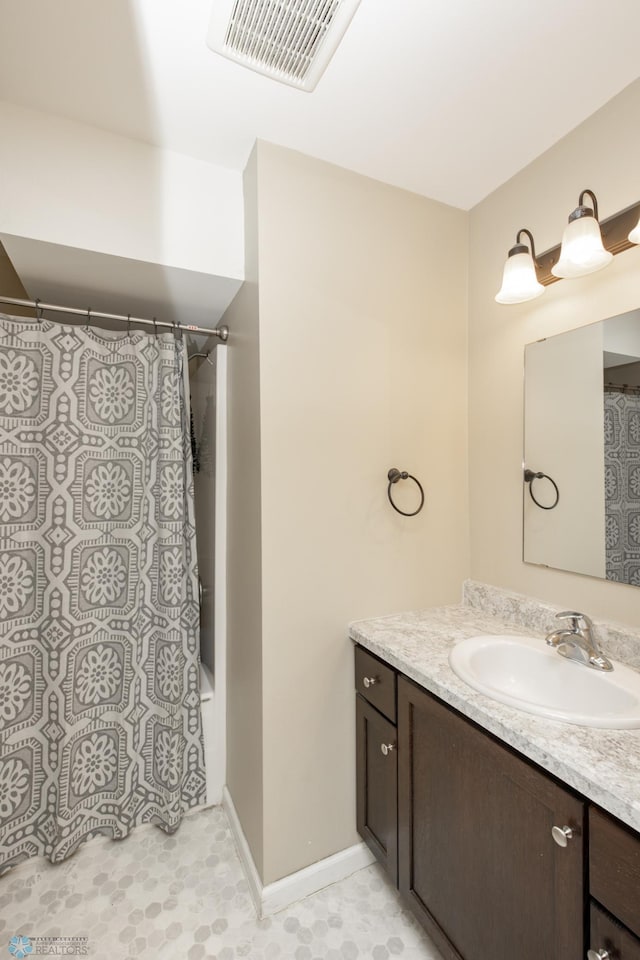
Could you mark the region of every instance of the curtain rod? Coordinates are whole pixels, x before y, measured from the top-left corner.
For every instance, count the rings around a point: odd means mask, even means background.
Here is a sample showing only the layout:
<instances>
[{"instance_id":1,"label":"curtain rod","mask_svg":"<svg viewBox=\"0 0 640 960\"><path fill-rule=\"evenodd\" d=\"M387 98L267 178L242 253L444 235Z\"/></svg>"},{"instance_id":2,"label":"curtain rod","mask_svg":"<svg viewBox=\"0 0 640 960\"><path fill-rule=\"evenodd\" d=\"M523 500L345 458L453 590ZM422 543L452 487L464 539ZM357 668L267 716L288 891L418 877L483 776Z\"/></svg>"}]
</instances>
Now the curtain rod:
<instances>
[{"instance_id":1,"label":"curtain rod","mask_svg":"<svg viewBox=\"0 0 640 960\"><path fill-rule=\"evenodd\" d=\"M640 385L626 384L621 384L613 382L605 382L604 385L605 390L620 392L640 392Z\"/></svg>"},{"instance_id":2,"label":"curtain rod","mask_svg":"<svg viewBox=\"0 0 640 960\"><path fill-rule=\"evenodd\" d=\"M88 323L92 320L109 320L122 322L128 324L145 325L168 328L176 332L187 332L205 334L218 337L224 343L228 341L229 329L225 324L213 329L209 329L193 325L166 322L158 320L106 313L89 309L80 309L45 303L39 301L0 296L0 302L23 307L64 313L86 317Z\"/></svg>"}]
</instances>

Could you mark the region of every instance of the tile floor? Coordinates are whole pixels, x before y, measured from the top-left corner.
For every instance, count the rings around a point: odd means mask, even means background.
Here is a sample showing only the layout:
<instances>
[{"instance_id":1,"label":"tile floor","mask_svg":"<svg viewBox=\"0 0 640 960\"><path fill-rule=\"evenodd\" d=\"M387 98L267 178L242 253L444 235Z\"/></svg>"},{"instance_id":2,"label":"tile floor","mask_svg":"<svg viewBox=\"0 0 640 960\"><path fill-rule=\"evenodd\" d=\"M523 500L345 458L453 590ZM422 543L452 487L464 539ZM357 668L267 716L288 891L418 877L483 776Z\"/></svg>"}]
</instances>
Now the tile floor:
<instances>
[{"instance_id":1,"label":"tile floor","mask_svg":"<svg viewBox=\"0 0 640 960\"><path fill-rule=\"evenodd\" d=\"M5 952L12 937L86 937L86 955L95 960L232 960L243 957L252 960L354 960L358 958L416 960L440 960L440 954L401 903L379 867L375 864L265 920L257 920L224 811L218 807L202 811L185 819L178 833L170 838L154 827L141 827L121 843L99 838L82 847L76 856L55 867L43 860L28 860L0 879L0 958L11 956ZM33 954L55 953L41 943L34 946Z\"/></svg>"}]
</instances>

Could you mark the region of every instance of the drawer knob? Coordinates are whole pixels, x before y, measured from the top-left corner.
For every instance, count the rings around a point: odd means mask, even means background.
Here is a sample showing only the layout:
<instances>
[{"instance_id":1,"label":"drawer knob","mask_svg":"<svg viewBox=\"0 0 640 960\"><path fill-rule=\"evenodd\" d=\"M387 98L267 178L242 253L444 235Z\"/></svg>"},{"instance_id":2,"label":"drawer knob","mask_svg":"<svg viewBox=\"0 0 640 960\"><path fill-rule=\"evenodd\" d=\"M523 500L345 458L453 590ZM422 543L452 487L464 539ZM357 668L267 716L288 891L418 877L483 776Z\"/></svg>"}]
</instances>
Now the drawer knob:
<instances>
[{"instance_id":1,"label":"drawer knob","mask_svg":"<svg viewBox=\"0 0 640 960\"><path fill-rule=\"evenodd\" d=\"M367 689L379 682L377 677L363 677L363 686Z\"/></svg>"},{"instance_id":2,"label":"drawer knob","mask_svg":"<svg viewBox=\"0 0 640 960\"><path fill-rule=\"evenodd\" d=\"M568 841L573 838L574 832L572 828L568 826L559 827L554 825L551 832L553 839L557 845L564 848L568 846Z\"/></svg>"},{"instance_id":3,"label":"drawer knob","mask_svg":"<svg viewBox=\"0 0 640 960\"><path fill-rule=\"evenodd\" d=\"M395 750L395 744L391 743L390 744L382 743L381 746L381 751L384 756L386 756L390 753Z\"/></svg>"},{"instance_id":4,"label":"drawer knob","mask_svg":"<svg viewBox=\"0 0 640 960\"><path fill-rule=\"evenodd\" d=\"M612 960L612 957L608 950L602 949L597 951L593 950L589 950L587 954L587 960Z\"/></svg>"}]
</instances>

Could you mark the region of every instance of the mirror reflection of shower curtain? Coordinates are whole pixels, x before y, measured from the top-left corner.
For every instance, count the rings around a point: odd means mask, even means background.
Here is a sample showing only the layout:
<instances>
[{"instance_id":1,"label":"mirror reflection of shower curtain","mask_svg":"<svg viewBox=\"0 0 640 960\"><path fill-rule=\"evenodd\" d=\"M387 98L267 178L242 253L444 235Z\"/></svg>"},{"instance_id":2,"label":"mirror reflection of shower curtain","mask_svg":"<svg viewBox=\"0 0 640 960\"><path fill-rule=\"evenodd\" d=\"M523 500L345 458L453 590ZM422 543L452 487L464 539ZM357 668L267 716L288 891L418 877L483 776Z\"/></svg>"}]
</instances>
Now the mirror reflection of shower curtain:
<instances>
[{"instance_id":1,"label":"mirror reflection of shower curtain","mask_svg":"<svg viewBox=\"0 0 640 960\"><path fill-rule=\"evenodd\" d=\"M0 318L0 870L34 854L61 861L93 834L123 838L136 824L148 821L174 831L186 809L203 801L205 783L199 696L197 571L190 440L188 427L186 346L169 335L109 335L80 327Z\"/></svg>"},{"instance_id":2,"label":"mirror reflection of shower curtain","mask_svg":"<svg viewBox=\"0 0 640 960\"><path fill-rule=\"evenodd\" d=\"M605 507L606 573L607 579L640 586L640 392L636 389L631 391L605 390L604 397L605 469Z\"/></svg>"}]
</instances>

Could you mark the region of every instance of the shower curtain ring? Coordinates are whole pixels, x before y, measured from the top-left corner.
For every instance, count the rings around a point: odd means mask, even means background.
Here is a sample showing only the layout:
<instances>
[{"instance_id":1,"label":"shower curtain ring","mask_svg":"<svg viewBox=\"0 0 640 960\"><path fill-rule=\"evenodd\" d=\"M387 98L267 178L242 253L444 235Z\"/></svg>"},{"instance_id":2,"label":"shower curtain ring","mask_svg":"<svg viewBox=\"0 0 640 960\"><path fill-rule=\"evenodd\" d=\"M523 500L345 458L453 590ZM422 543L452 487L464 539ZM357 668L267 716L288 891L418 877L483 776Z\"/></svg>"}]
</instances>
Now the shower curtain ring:
<instances>
[{"instance_id":1,"label":"shower curtain ring","mask_svg":"<svg viewBox=\"0 0 640 960\"><path fill-rule=\"evenodd\" d=\"M87 310L87 318L85 326L85 330L87 333L90 332L91 313L91 309L89 307Z\"/></svg>"},{"instance_id":2,"label":"shower curtain ring","mask_svg":"<svg viewBox=\"0 0 640 960\"><path fill-rule=\"evenodd\" d=\"M43 320L42 311L40 306L41 300L38 298L36 298L35 301L36 316L37 322L41 325Z\"/></svg>"},{"instance_id":3,"label":"shower curtain ring","mask_svg":"<svg viewBox=\"0 0 640 960\"><path fill-rule=\"evenodd\" d=\"M129 313L127 316L127 336L130 337L131 335L131 316Z\"/></svg>"},{"instance_id":4,"label":"shower curtain ring","mask_svg":"<svg viewBox=\"0 0 640 960\"><path fill-rule=\"evenodd\" d=\"M157 339L158 334L156 318L155 316L151 319L153 319L154 333L154 335Z\"/></svg>"}]
</instances>

